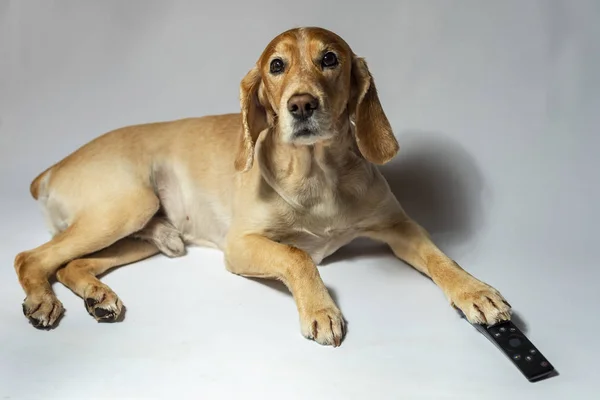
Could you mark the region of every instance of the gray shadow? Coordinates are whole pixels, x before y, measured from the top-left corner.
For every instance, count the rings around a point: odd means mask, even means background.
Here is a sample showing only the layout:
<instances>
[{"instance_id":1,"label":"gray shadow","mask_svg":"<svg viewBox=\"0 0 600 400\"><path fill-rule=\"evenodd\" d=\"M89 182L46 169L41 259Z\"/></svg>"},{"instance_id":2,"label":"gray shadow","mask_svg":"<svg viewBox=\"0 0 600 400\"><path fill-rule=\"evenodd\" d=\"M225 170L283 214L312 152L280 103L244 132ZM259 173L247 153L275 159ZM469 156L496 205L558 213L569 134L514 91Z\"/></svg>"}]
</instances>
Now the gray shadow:
<instances>
[{"instance_id":1,"label":"gray shadow","mask_svg":"<svg viewBox=\"0 0 600 400\"><path fill-rule=\"evenodd\" d=\"M394 160L380 169L389 184L392 191L408 214L426 229L440 243L447 246L462 244L473 239L478 230L484 225L483 205L486 188L484 180L476 161L460 143L446 135L428 132L411 131L402 134L398 139L400 144L400 152Z\"/></svg>"},{"instance_id":2,"label":"gray shadow","mask_svg":"<svg viewBox=\"0 0 600 400\"><path fill-rule=\"evenodd\" d=\"M476 234L484 225L484 205L489 195L484 179L476 161L459 142L444 134L419 131L408 131L399 135L400 153L389 163L379 168L388 183L390 188L408 215L425 228L440 248L453 250L452 258L456 258L460 248L463 252L469 247L475 245ZM359 239L330 256L322 265L326 265L336 261L366 257L389 252L386 246Z\"/></svg>"}]
</instances>

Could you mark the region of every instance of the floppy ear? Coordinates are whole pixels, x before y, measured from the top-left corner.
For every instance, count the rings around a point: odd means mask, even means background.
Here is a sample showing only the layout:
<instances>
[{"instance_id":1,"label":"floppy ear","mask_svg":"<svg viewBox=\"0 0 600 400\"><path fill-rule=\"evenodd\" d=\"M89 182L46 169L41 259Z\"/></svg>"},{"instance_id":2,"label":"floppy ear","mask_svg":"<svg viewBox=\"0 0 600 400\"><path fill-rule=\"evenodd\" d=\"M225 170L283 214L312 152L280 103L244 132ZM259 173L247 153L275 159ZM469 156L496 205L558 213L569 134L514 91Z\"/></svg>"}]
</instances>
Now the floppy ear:
<instances>
[{"instance_id":1,"label":"floppy ear","mask_svg":"<svg viewBox=\"0 0 600 400\"><path fill-rule=\"evenodd\" d=\"M354 56L352 66L351 83L352 87L350 105L350 115L354 117L356 140L361 154L369 161L376 164L384 164L391 160L397 153L399 149L399 145L393 133L392 129L380 103L373 78L364 59Z\"/></svg>"},{"instance_id":2,"label":"floppy ear","mask_svg":"<svg viewBox=\"0 0 600 400\"><path fill-rule=\"evenodd\" d=\"M235 161L235 168L237 171L246 172L252 167L253 163L255 142L260 132L267 127L267 121L266 110L261 104L259 98L259 91L262 80L259 69L255 66L242 80L240 86L240 101L242 117L242 131L240 135L240 141L238 145L238 152Z\"/></svg>"}]
</instances>

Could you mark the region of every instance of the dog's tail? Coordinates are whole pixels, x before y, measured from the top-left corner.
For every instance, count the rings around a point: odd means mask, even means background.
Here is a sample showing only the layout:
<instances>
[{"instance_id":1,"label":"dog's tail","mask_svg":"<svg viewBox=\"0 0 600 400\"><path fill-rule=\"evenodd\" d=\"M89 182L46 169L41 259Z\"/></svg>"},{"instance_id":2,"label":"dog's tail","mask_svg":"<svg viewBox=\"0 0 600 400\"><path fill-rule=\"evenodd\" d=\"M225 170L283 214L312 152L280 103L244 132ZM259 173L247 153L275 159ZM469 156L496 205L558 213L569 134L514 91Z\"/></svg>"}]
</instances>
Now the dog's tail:
<instances>
[{"instance_id":1,"label":"dog's tail","mask_svg":"<svg viewBox=\"0 0 600 400\"><path fill-rule=\"evenodd\" d=\"M51 171L54 166L51 166L38 175L32 182L30 186L30 192L32 196L35 200L37 200L40 194L41 186L45 186L46 180L45 178L47 177L49 172Z\"/></svg>"}]
</instances>

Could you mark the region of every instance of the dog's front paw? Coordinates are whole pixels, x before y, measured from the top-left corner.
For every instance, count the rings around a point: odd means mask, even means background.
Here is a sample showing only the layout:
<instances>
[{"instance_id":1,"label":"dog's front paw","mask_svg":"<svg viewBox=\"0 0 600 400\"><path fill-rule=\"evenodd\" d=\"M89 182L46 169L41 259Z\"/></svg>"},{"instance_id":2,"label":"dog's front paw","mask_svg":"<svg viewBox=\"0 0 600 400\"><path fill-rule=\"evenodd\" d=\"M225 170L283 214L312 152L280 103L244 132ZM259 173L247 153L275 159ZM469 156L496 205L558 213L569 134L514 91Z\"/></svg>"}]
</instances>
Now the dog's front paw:
<instances>
[{"instance_id":1,"label":"dog's front paw","mask_svg":"<svg viewBox=\"0 0 600 400\"><path fill-rule=\"evenodd\" d=\"M109 288L105 286L91 285L86 288L84 295L84 300L86 308L91 316L95 318L99 322L113 322L117 321L122 311L122 302L114 292Z\"/></svg>"},{"instance_id":2,"label":"dog's front paw","mask_svg":"<svg viewBox=\"0 0 600 400\"><path fill-rule=\"evenodd\" d=\"M300 318L302 335L323 345L332 345L336 347L340 346L344 336L344 320L342 314L338 308L334 306L329 306L322 308L317 308L301 313Z\"/></svg>"},{"instance_id":3,"label":"dog's front paw","mask_svg":"<svg viewBox=\"0 0 600 400\"><path fill-rule=\"evenodd\" d=\"M510 320L511 316L511 306L496 289L482 282L477 282L467 286L467 289L457 291L451 298L452 305L458 308L462 311L469 322L476 324L483 324L492 325L499 322Z\"/></svg>"}]
</instances>

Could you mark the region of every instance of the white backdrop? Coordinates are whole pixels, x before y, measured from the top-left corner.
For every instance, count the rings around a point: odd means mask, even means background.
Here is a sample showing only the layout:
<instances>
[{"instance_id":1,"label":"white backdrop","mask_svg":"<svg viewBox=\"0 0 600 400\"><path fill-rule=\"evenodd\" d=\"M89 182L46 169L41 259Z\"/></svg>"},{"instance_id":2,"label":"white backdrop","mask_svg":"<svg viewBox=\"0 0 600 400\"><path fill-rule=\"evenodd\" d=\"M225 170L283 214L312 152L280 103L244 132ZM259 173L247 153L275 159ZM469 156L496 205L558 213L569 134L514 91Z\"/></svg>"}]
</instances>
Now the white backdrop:
<instances>
[{"instance_id":1,"label":"white backdrop","mask_svg":"<svg viewBox=\"0 0 600 400\"><path fill-rule=\"evenodd\" d=\"M600 327L597 254L599 189L600 61L600 2L592 0L318 1L52 1L0 0L0 182L2 206L0 238L0 399L186 398L471 399L513 398L590 399L600 388L593 375L600 353L595 334ZM515 308L520 325L560 372L560 376L530 385L502 354L450 309L439 288L377 246L351 246L320 269L350 325L348 337L340 349L325 348L301 338L294 302L282 287L236 277L225 272L220 252L194 248L186 258L174 260L158 257L115 271L104 278L129 308L124 323L99 325L86 313L81 300L59 284L54 287L68 311L57 329L44 333L29 326L20 309L23 296L12 266L14 255L48 240L40 212L28 192L29 181L43 169L101 133L124 125L238 110L238 83L271 38L283 30L299 25L319 25L339 33L371 64L382 102L402 146L398 158L384 170L407 211L427 227L444 250L475 275L499 289Z\"/></svg>"}]
</instances>

